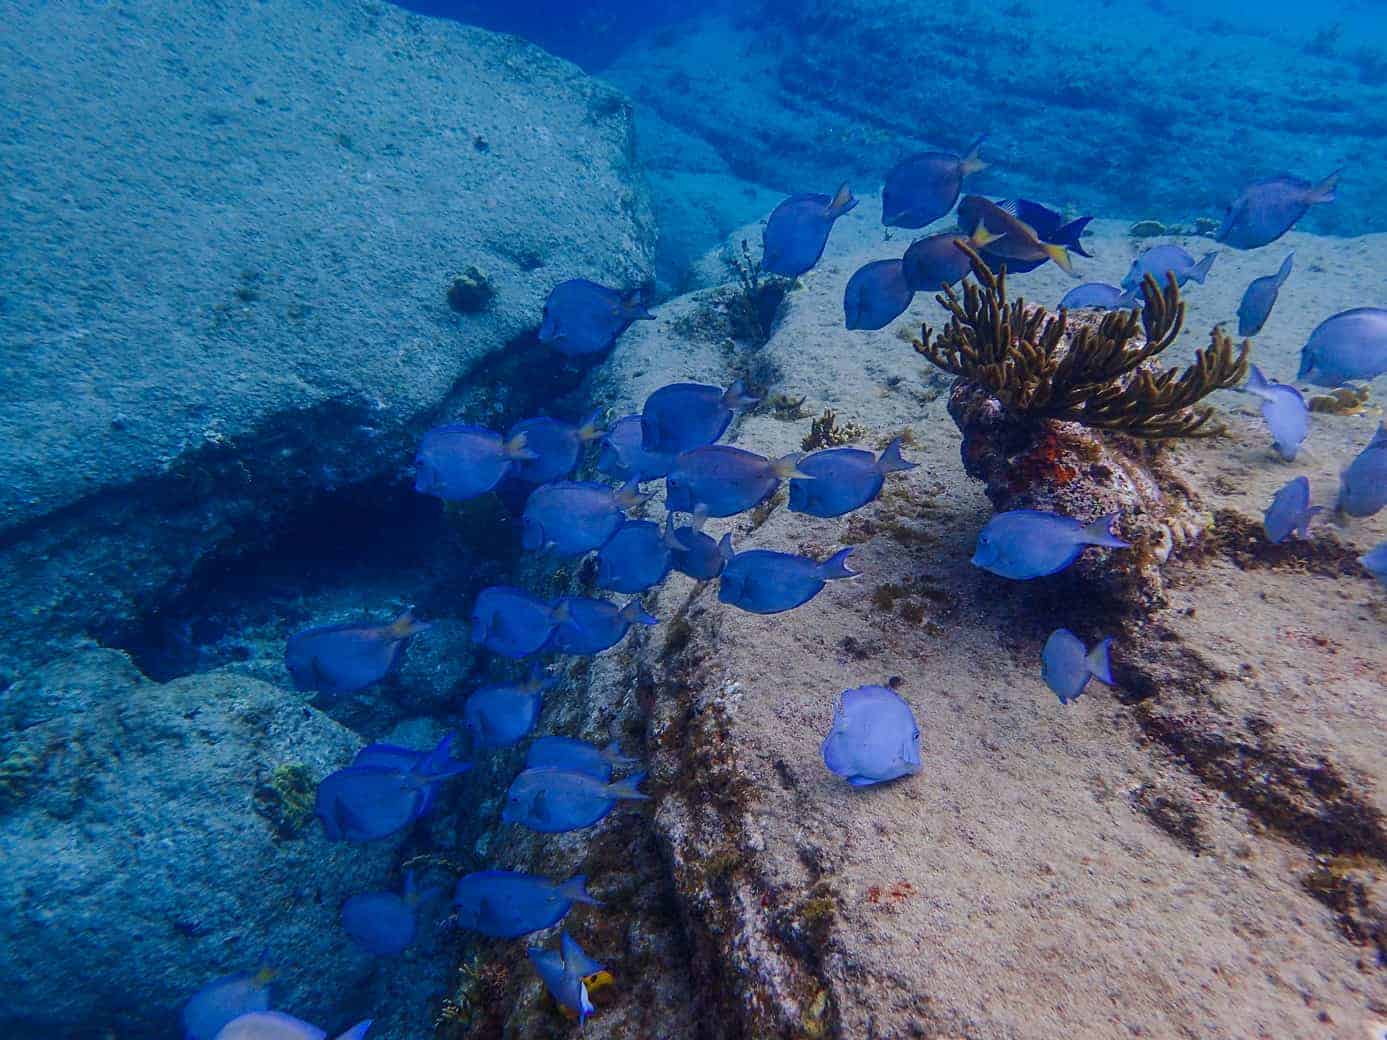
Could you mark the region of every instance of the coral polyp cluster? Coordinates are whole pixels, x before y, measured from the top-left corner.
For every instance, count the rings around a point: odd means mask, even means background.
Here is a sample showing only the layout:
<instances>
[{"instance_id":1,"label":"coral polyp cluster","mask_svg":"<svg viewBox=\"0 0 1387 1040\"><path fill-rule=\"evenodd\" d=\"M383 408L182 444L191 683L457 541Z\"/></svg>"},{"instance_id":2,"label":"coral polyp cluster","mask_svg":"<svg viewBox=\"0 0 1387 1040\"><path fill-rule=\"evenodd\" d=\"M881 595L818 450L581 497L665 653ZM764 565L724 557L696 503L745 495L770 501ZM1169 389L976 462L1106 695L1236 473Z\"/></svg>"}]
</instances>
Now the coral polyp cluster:
<instances>
[{"instance_id":1,"label":"coral polyp cluster","mask_svg":"<svg viewBox=\"0 0 1387 1040\"><path fill-rule=\"evenodd\" d=\"M1073 322L1063 309L1057 314L1007 298L1005 270L995 274L969 246L959 244L969 257L977 282L964 285L962 297L950 287L937 300L950 311L950 319L938 337L925 325L913 348L942 370L982 386L1016 418L1066 421L1143 438L1168 438L1211 435L1219 429L1210 423L1214 410L1198 403L1215 390L1235 387L1246 377L1249 342L1237 347L1219 327L1212 330L1210 343L1183 372L1147 364L1177 340L1184 321L1184 304L1173 276L1161 287L1149 274L1142 285L1144 307L1106 313L1096 323Z\"/></svg>"}]
</instances>

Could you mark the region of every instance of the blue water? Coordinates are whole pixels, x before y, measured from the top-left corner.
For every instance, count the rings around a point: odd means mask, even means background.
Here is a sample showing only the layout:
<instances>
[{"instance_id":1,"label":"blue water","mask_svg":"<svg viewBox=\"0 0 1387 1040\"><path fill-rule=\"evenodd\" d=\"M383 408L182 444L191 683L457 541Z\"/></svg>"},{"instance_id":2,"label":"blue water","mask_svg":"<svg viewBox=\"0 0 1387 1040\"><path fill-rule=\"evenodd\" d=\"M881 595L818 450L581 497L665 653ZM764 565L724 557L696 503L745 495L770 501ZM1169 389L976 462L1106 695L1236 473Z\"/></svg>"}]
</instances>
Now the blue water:
<instances>
[{"instance_id":1,"label":"blue water","mask_svg":"<svg viewBox=\"0 0 1387 1040\"><path fill-rule=\"evenodd\" d=\"M640 656L677 622L659 592L706 581L703 608L775 618L855 575L851 555L811 542L763 545L752 540L782 496L792 510L806 499L797 434L779 448L739 440L747 415L809 416L777 389L778 364L763 351L787 307L824 293L814 276L867 242L885 251L808 326L844 336L838 357L861 349L850 329L889 329L927 291L891 265L916 237L952 230L960 196L980 195L991 248L1013 267L1069 263L1058 242L986 201L1025 197L1054 210L1052 223L1096 217L1107 244L1146 237L1183 244L1192 267L1250 185L1286 173L1304 198L1294 231L1364 249L1360 236L1387 232L1387 4L1347 0L1317 5L1237 0L950 0L934 2L331 0L300 11L37 0L9 5L23 29L0 43L0 569L11 618L0 625L0 1030L14 1038L734 1037L739 1027L677 1019L717 974L692 961L707 945L689 933L651 807L682 769L706 767L661 745L647 727L654 665ZM911 708L891 690L845 700L828 769L862 787L925 781ZM1387 370L1387 270L1352 268L1356 305L1380 309L1351 345L1369 359L1348 378L1310 386L1310 363L1269 373L1282 382L1274 434L1303 436L1304 395L1368 386L1373 408ZM1092 514L979 545L973 563L1005 578L1047 580L1092 546L1130 548ZM819 515L871 516L914 467L874 434L845 438L856 449L816 460L841 486ZM1338 505L1365 502L1350 551L1333 542L1343 580L1382 579L1379 486L1387 482L1387 450L1364 438ZM922 151L964 169L924 228L880 226L890 171ZM1063 702L1114 683L1082 639L1060 639L1045 679ZM1316 516L1289 491L1266 530L1300 529ZM653 371L666 385L690 381L658 406L632 396ZM889 704L889 716L865 715L852 748L847 703ZM485 871L514 871L542 879L516 896ZM527 772L534 737L583 739L544 746L544 769ZM522 466L553 463L542 483L521 479ZM708 356L725 361L718 386L705 383ZM1262 406L1221 395L1219 414ZM1264 245L1280 264L1283 226ZM683 506L666 527L666 488ZM594 907L572 877L590 872Z\"/></svg>"}]
</instances>

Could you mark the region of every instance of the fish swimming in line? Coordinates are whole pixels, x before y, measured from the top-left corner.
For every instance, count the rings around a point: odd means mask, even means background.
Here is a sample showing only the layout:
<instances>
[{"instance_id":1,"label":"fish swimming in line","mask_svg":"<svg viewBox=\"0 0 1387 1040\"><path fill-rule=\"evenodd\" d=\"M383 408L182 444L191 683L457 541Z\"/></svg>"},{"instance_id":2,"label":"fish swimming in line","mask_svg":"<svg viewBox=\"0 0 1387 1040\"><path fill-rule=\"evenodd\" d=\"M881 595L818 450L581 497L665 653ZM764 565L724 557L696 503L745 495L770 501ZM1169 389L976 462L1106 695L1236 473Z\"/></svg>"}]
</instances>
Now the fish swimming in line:
<instances>
[{"instance_id":1,"label":"fish swimming in line","mask_svg":"<svg viewBox=\"0 0 1387 1040\"><path fill-rule=\"evenodd\" d=\"M1293 265L1294 251L1286 256L1276 274L1258 277L1247 286L1238 308L1238 335L1246 337L1258 334L1264 326L1278 297L1279 291L1289 276Z\"/></svg>"},{"instance_id":2,"label":"fish swimming in line","mask_svg":"<svg viewBox=\"0 0 1387 1040\"><path fill-rule=\"evenodd\" d=\"M636 764L640 760L623 755L618 741L613 741L601 748L588 742L572 738L559 736L539 737L531 743L526 756L526 768L540 768L549 767L585 773L604 782L609 780L614 767L622 767Z\"/></svg>"},{"instance_id":3,"label":"fish swimming in line","mask_svg":"<svg viewBox=\"0 0 1387 1040\"><path fill-rule=\"evenodd\" d=\"M734 416L755 406L759 399L749 395L743 382L738 380L725 389L714 385L691 383L675 383L660 387L648 396L640 414L641 448L645 453L662 456L672 456L687 450L716 442L727 429Z\"/></svg>"},{"instance_id":4,"label":"fish swimming in line","mask_svg":"<svg viewBox=\"0 0 1387 1040\"><path fill-rule=\"evenodd\" d=\"M1121 283L1121 287L1129 293L1136 295L1140 293L1146 275L1150 274L1159 285L1165 285L1168 276L1173 276L1180 287L1191 281L1203 284L1217 257L1217 251L1211 251L1197 261L1182 247L1175 245L1159 245L1145 250L1135 258Z\"/></svg>"},{"instance_id":5,"label":"fish swimming in line","mask_svg":"<svg viewBox=\"0 0 1387 1040\"><path fill-rule=\"evenodd\" d=\"M524 769L511 783L501 817L504 822L518 823L538 832L557 833L591 826L604 819L621 800L645 800L650 797L637 789L646 774L637 773L615 782L601 780L586 772L549 767Z\"/></svg>"},{"instance_id":6,"label":"fish swimming in line","mask_svg":"<svg viewBox=\"0 0 1387 1040\"><path fill-rule=\"evenodd\" d=\"M1118 514L1109 514L1086 524L1062 515L1033 510L1015 510L998 514L991 518L979 534L972 564L996 574L1016 580L1028 580L1056 573L1072 565L1089 545L1116 548L1129 548L1130 544L1111 533Z\"/></svg>"},{"instance_id":7,"label":"fish swimming in line","mask_svg":"<svg viewBox=\"0 0 1387 1040\"><path fill-rule=\"evenodd\" d=\"M387 625L348 623L310 628L292 635L286 644L285 665L293 680L296 689L338 695L356 692L378 682L398 668L406 647L413 636L429 630L432 626L413 617L412 610L407 610Z\"/></svg>"},{"instance_id":8,"label":"fish swimming in line","mask_svg":"<svg viewBox=\"0 0 1387 1040\"><path fill-rule=\"evenodd\" d=\"M870 262L857 270L849 279L844 292L844 305L845 327L850 330L876 331L883 328L906 311L914 297L914 291L907 282L902 260L890 259Z\"/></svg>"},{"instance_id":9,"label":"fish swimming in line","mask_svg":"<svg viewBox=\"0 0 1387 1040\"><path fill-rule=\"evenodd\" d=\"M454 895L459 926L495 938L512 939L550 927L564 918L575 903L602 906L601 902L587 892L585 875L576 875L563 882L525 873L489 870L466 875L458 881Z\"/></svg>"},{"instance_id":10,"label":"fish swimming in line","mask_svg":"<svg viewBox=\"0 0 1387 1040\"><path fill-rule=\"evenodd\" d=\"M840 516L860 508L875 500L882 490L887 475L917 468L918 464L905 461L901 455L901 441L899 437L892 440L878 457L868 450L844 447L823 449L806 456L799 461L797 468L814 479L794 478L790 480L788 509L823 518Z\"/></svg>"},{"instance_id":11,"label":"fish swimming in line","mask_svg":"<svg viewBox=\"0 0 1387 1040\"><path fill-rule=\"evenodd\" d=\"M1326 204L1335 201L1337 185L1343 169L1334 172L1317 184L1287 174L1283 174L1253 183L1231 204L1215 237L1218 241L1240 249L1251 249L1270 244L1290 230L1313 205Z\"/></svg>"},{"instance_id":12,"label":"fish swimming in line","mask_svg":"<svg viewBox=\"0 0 1387 1040\"><path fill-rule=\"evenodd\" d=\"M601 415L599 410L578 426L549 417L537 417L523 420L515 424L508 433L508 442L522 436L525 448L534 458L514 460L509 476L530 484L543 484L569 476L577 464L586 445L604 437L605 433L600 423Z\"/></svg>"},{"instance_id":13,"label":"fish swimming in line","mask_svg":"<svg viewBox=\"0 0 1387 1040\"><path fill-rule=\"evenodd\" d=\"M557 677L548 675L543 668L535 668L525 680L484 685L470 694L463 705L463 723L472 735L474 749L502 747L516 743L534 727L542 708L544 694L558 683Z\"/></svg>"},{"instance_id":14,"label":"fish swimming in line","mask_svg":"<svg viewBox=\"0 0 1387 1040\"><path fill-rule=\"evenodd\" d=\"M449 424L431 429L423 436L415 458L415 491L449 501L464 501L489 492L520 462L533 461L538 457L528 449L523 432L508 439L486 428L465 424Z\"/></svg>"},{"instance_id":15,"label":"fish swimming in line","mask_svg":"<svg viewBox=\"0 0 1387 1040\"><path fill-rule=\"evenodd\" d=\"M834 222L857 206L858 200L852 194L847 184L843 184L832 197L820 194L798 194L785 199L772 212L763 233L763 250L762 267L768 272L790 278L798 277L813 268L821 258Z\"/></svg>"},{"instance_id":16,"label":"fish swimming in line","mask_svg":"<svg viewBox=\"0 0 1387 1040\"><path fill-rule=\"evenodd\" d=\"M666 508L671 511L694 513L700 506L710 517L727 517L750 510L772 495L784 480L797 476L812 480L796 467L801 455L796 452L774 461L735 446L714 444L681 453L666 479Z\"/></svg>"},{"instance_id":17,"label":"fish swimming in line","mask_svg":"<svg viewBox=\"0 0 1387 1040\"><path fill-rule=\"evenodd\" d=\"M1069 630L1062 628L1051 633L1042 651L1042 675L1045 682L1063 704L1073 703L1084 691L1091 679L1095 678L1108 685L1114 685L1110 667L1109 650L1113 639L1104 638L1090 650L1086 650L1082 642Z\"/></svg>"},{"instance_id":18,"label":"fish swimming in line","mask_svg":"<svg viewBox=\"0 0 1387 1040\"><path fill-rule=\"evenodd\" d=\"M988 166L980 157L980 150L985 140L984 135L977 138L963 155L944 152L928 152L913 154L896 163L886 175L882 193L882 225L915 229L924 227L947 214L958 200L964 179Z\"/></svg>"},{"instance_id":19,"label":"fish swimming in line","mask_svg":"<svg viewBox=\"0 0 1387 1040\"><path fill-rule=\"evenodd\" d=\"M557 352L574 358L607 352L632 323L638 320L652 320L653 316L645 306L645 296L642 290L623 292L583 279L572 279L560 283L552 289L544 304L542 321L537 339Z\"/></svg>"},{"instance_id":20,"label":"fish swimming in line","mask_svg":"<svg viewBox=\"0 0 1387 1040\"><path fill-rule=\"evenodd\" d=\"M397 956L412 945L417 937L419 907L443 893L443 888L436 886L420 889L416 887L413 871L406 871L401 894L387 891L367 893L351 897L344 902L340 914L342 926L352 941L368 952L381 957Z\"/></svg>"}]
</instances>

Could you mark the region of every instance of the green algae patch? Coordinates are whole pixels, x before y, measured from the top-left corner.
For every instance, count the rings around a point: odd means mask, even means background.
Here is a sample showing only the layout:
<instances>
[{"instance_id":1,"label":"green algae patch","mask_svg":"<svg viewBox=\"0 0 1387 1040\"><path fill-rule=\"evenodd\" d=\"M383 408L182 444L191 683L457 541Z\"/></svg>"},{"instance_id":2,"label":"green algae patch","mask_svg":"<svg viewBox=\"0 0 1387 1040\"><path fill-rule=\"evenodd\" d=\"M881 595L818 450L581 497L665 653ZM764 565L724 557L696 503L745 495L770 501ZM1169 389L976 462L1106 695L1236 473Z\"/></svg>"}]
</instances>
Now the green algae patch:
<instances>
[{"instance_id":1,"label":"green algae patch","mask_svg":"<svg viewBox=\"0 0 1387 1040\"><path fill-rule=\"evenodd\" d=\"M280 838L288 839L296 837L313 818L316 793L316 785L305 766L295 763L285 763L276 767L266 782L257 786L254 795L256 812L268 820Z\"/></svg>"}]
</instances>

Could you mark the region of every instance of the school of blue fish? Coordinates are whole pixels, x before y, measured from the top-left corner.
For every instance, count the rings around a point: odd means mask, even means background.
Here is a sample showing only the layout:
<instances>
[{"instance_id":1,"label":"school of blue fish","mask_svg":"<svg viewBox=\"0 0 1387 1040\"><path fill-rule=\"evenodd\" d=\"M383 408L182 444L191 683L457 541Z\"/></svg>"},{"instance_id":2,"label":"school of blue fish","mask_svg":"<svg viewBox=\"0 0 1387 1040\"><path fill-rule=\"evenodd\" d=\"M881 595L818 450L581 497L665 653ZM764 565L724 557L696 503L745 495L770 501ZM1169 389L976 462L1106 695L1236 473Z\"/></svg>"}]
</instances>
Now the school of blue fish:
<instances>
[{"instance_id":1,"label":"school of blue fish","mask_svg":"<svg viewBox=\"0 0 1387 1040\"><path fill-rule=\"evenodd\" d=\"M772 459L722 441L740 414L759 404L746 387L679 382L655 389L638 412L605 424L600 413L575 422L535 415L500 431L457 421L425 432L414 457L415 491L453 504L497 492L514 508L521 547L542 560L595 560L596 587L626 600L577 595L548 598L518 587L495 584L478 592L468 614L472 642L502 660L539 659L524 676L477 685L461 704L461 735L448 733L431 749L372 744L318 784L315 813L327 839L358 844L390 838L429 813L446 783L470 770L479 757L529 741L523 765L504 794L501 821L545 834L593 827L624 803L645 801L638 763L613 742L602 747L559 733L536 736L546 693L558 683L543 663L557 656L591 656L615 648L632 629L659 624L639 598L677 573L717 585L717 601L750 613L772 615L802 607L832 582L852 579L851 547L818 559L782 550L736 548L730 533L717 540L703 530L707 519L743 515L788 485L788 510L823 519L844 516L877 500L891 474L915 469L895 439L878 452L844 446ZM909 307L915 295L959 283L971 273L964 243L994 266L1021 275L1051 261L1072 275L1089 217L1069 221L1036 201L964 195L965 178L984 168L981 137L963 153L929 152L907 157L886 174L880 223L889 228L921 229L955 211L958 228L917 238L899 259L874 260L849 277L842 298L846 330L883 329ZM841 692L821 751L824 766L855 788L911 777L921 770L919 726L907 701L892 687L869 685ZM431 627L407 611L391 622L333 624L301 630L286 641L285 665L296 687L329 698L360 692L397 671L410 642ZM1026 582L1064 571L1092 546L1115 553L1131 546L1114 532L1116 515L1082 519L1032 509L995 514L978 533L972 565L1006 579ZM497 939L517 939L559 924L576 905L600 906L581 874L564 880L491 868L461 876L452 889L453 922L462 929ZM634 322L655 319L642 292L571 279L555 284L544 306L537 339L563 357L599 361ZM324 1031L274 1008L271 968L210 980L183 1008L185 1040L317 1040ZM1325 318L1305 343L1298 380L1330 387L1387 373L1387 309L1364 306ZM776 206L764 226L762 268L789 279L807 273L823 258L835 224L859 205L847 184L832 194L794 194ZM1215 239L1230 248L1255 250L1277 241L1313 206L1333 201L1339 172L1316 183L1285 175L1251 184L1231 206ZM351 896L339 909L343 938L376 957L398 957L418 941L422 913L446 893L406 873L398 887ZM1217 252L1197 258L1178 246L1161 244L1138 255L1120 285L1089 281L1067 292L1058 306L1068 310L1140 308L1143 278L1201 284L1211 275ZM1113 685L1109 637L1090 646L1063 627L1052 633L1041 652L1041 678L1064 706L1078 700L1093 679ZM564 930L557 950L528 946L528 961L555 1001L581 1022L594 1012L588 982L606 971ZM1292 463L1310 433L1310 412L1300 392L1253 367L1244 391L1257 400L1277 457ZM1387 431L1385 424L1343 471L1336 509L1346 517L1370 516L1387 506ZM1278 490L1263 519L1269 543L1305 536L1323 507L1312 505L1308 480L1300 475ZM1294 266L1289 253L1276 269L1249 284L1236 313L1240 335L1255 335L1265 326ZM1364 568L1387 583L1386 542L1361 558ZM652 501L654 481L664 481L664 518L637 516ZM573 479L593 448L595 480ZM360 1040L371 1026L367 1019L340 1036Z\"/></svg>"}]
</instances>

